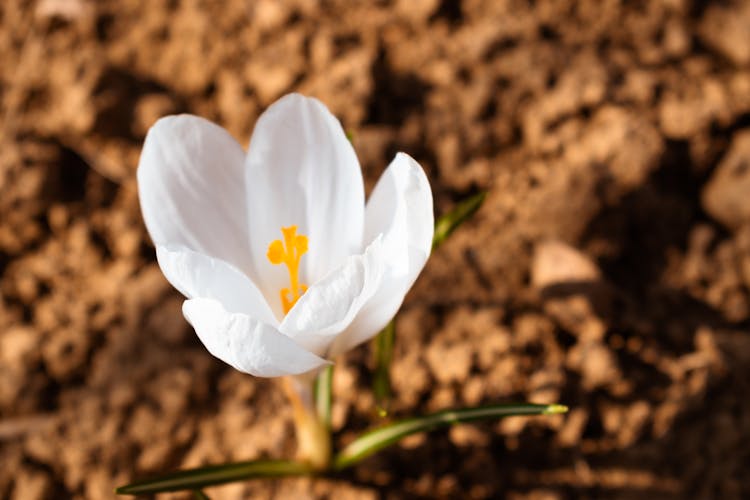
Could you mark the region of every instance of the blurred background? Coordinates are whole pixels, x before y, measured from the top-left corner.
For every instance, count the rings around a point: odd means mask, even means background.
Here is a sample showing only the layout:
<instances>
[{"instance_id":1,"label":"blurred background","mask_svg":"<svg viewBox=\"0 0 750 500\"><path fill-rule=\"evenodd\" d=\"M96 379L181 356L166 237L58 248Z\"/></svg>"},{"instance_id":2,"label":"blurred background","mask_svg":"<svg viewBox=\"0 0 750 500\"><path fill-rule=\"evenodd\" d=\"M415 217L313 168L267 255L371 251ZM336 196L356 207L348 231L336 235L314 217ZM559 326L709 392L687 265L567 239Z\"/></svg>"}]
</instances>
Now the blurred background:
<instances>
[{"instance_id":1,"label":"blurred background","mask_svg":"<svg viewBox=\"0 0 750 500\"><path fill-rule=\"evenodd\" d=\"M228 460L292 456L294 445L289 407L274 382L239 374L207 353L181 315L181 297L162 277L140 215L134 173L146 131L160 116L187 111L220 123L246 146L257 116L278 97L293 90L322 99L352 134L369 190L396 151L406 151L423 164L434 189L436 214L445 213L467 196L486 189L488 198L481 210L434 253L397 319L394 416L458 406L504 401L563 402L572 408L567 416L507 419L414 437L335 478L242 483L208 490L212 498L495 498L551 500L581 498L750 498L750 37L749 1L385 0L381 1L7 0L0 7L0 497L17 500L113 498L112 487L157 472ZM336 364L334 422L338 443L377 421L370 386L371 353L364 345Z\"/></svg>"}]
</instances>

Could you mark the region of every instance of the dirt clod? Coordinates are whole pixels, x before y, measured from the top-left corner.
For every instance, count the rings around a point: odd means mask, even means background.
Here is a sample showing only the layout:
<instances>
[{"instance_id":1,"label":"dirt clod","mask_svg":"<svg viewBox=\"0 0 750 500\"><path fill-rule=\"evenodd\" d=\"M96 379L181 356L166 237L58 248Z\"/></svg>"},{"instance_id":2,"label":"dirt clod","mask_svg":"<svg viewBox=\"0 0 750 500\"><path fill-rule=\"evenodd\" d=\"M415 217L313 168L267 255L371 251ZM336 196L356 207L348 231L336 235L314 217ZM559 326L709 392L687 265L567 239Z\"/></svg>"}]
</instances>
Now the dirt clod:
<instances>
[{"instance_id":1,"label":"dirt clod","mask_svg":"<svg viewBox=\"0 0 750 500\"><path fill-rule=\"evenodd\" d=\"M750 191L750 132L743 132L735 135L725 156L717 167L710 180L704 188L702 199L704 208L711 216L728 227L736 229L745 224L750 223L750 204L748 204L748 198Z\"/></svg>"}]
</instances>

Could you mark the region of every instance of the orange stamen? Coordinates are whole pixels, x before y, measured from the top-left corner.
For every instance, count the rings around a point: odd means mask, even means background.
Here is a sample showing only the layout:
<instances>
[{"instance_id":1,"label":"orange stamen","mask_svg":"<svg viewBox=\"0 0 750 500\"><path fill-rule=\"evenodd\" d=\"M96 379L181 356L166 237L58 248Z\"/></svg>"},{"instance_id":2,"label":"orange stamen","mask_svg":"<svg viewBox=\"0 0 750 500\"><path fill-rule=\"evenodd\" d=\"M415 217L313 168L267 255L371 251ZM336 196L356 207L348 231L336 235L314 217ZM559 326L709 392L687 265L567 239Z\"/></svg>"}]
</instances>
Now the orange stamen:
<instances>
[{"instance_id":1,"label":"orange stamen","mask_svg":"<svg viewBox=\"0 0 750 500\"><path fill-rule=\"evenodd\" d=\"M283 240L275 240L270 243L268 248L267 255L268 260L274 265L285 264L289 272L290 284L289 288L281 288L280 295L284 314L288 313L296 302L307 289L307 286L299 282L299 265L301 256L307 252L308 248L308 239L305 235L297 234L297 226L293 225L288 227L282 227Z\"/></svg>"}]
</instances>

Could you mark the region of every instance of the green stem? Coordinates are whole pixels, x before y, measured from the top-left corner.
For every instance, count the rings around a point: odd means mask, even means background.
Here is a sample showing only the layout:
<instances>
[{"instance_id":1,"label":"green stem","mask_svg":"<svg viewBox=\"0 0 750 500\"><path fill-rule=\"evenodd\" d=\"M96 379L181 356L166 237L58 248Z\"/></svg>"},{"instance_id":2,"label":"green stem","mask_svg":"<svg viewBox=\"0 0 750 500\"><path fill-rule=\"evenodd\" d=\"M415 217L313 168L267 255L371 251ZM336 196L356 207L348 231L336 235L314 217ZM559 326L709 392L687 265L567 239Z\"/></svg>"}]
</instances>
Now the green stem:
<instances>
[{"instance_id":1,"label":"green stem","mask_svg":"<svg viewBox=\"0 0 750 500\"><path fill-rule=\"evenodd\" d=\"M297 454L298 461L306 463L316 470L320 471L325 470L329 467L331 458L331 445L330 426L321 420L318 415L316 405L313 400L315 380L307 376L289 377L284 378L282 386L292 406L295 429L298 447Z\"/></svg>"},{"instance_id":2,"label":"green stem","mask_svg":"<svg viewBox=\"0 0 750 500\"><path fill-rule=\"evenodd\" d=\"M373 344L374 349L375 369L373 376L373 389L377 411L379 416L383 417L387 416L389 410L391 395L390 372L390 367L392 360L395 341L395 323L392 319L385 328L377 335Z\"/></svg>"},{"instance_id":3,"label":"green stem","mask_svg":"<svg viewBox=\"0 0 750 500\"><path fill-rule=\"evenodd\" d=\"M330 432L331 426L332 387L334 365L329 365L323 369L316 379L314 391L314 398L318 417L323 427Z\"/></svg>"}]
</instances>

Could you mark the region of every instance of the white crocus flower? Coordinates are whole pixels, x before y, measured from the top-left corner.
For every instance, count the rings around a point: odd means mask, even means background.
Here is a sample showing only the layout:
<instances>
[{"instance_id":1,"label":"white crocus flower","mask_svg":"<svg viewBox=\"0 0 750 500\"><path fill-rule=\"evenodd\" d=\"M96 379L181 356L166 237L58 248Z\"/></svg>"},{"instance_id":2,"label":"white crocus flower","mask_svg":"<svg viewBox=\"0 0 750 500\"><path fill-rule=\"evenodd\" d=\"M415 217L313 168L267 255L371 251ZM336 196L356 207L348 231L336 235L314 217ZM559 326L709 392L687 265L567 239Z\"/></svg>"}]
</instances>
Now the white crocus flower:
<instances>
[{"instance_id":1,"label":"white crocus flower","mask_svg":"<svg viewBox=\"0 0 750 500\"><path fill-rule=\"evenodd\" d=\"M365 206L363 183L358 159L338 120L318 100L291 93L272 105L258 120L247 153L224 129L199 117L184 115L162 118L148 131L138 169L139 195L145 223L156 246L159 265L169 282L187 297L182 311L210 353L242 372L264 377L301 374L317 370L337 355L371 338L393 317L430 254L433 231L432 193L420 164L400 152L385 171Z\"/></svg>"}]
</instances>

